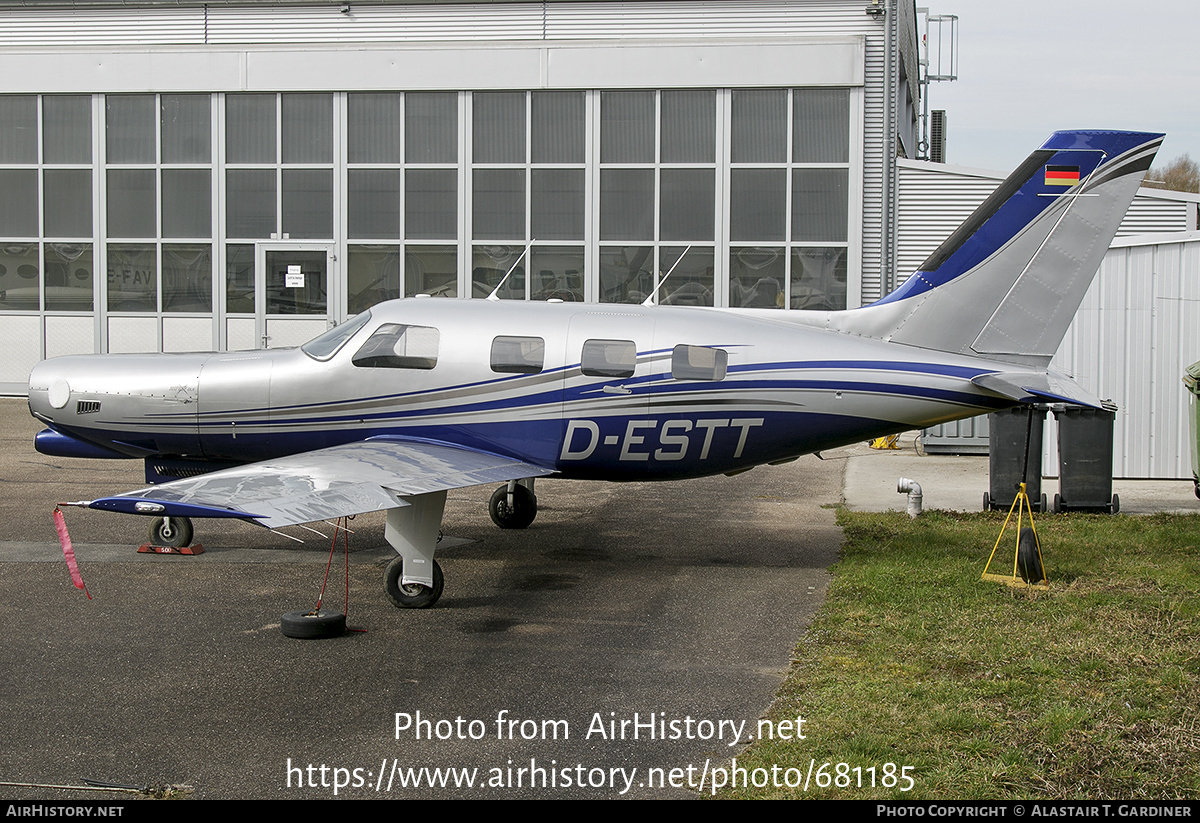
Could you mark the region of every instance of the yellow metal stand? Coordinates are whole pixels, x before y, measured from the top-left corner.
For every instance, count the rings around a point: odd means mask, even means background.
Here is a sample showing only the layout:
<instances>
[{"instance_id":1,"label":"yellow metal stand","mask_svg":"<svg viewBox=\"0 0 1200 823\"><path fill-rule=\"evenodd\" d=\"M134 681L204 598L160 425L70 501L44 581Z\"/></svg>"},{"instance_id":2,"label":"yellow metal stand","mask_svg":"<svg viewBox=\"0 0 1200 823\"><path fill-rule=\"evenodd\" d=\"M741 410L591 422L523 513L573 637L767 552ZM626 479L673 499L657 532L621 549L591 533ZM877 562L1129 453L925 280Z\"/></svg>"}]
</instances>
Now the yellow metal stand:
<instances>
[{"instance_id":1,"label":"yellow metal stand","mask_svg":"<svg viewBox=\"0 0 1200 823\"><path fill-rule=\"evenodd\" d=\"M896 434L877 438L870 443L870 448L883 450L888 449L898 449L899 434Z\"/></svg>"},{"instance_id":2,"label":"yellow metal stand","mask_svg":"<svg viewBox=\"0 0 1200 823\"><path fill-rule=\"evenodd\" d=\"M981 579L1016 587L1032 587L1047 588L1049 584L1044 572L1045 567L1040 550L1040 542L1034 526L1032 509L1026 490L1026 485L1023 481L1019 486L1019 491L1010 509L984 571L981 575ZM988 570L1010 522L1014 509L1018 516L1016 527L1017 538L1014 542L1014 551L1012 573L1011 577L995 574L989 574ZM1027 569L1032 566L1033 576L1041 578L1033 581L1026 581L1019 572L1018 562L1022 547L1021 543L1023 535L1023 517L1027 511L1029 520L1029 531L1032 537L1033 549L1037 559L1036 567L1027 562Z\"/></svg>"}]
</instances>

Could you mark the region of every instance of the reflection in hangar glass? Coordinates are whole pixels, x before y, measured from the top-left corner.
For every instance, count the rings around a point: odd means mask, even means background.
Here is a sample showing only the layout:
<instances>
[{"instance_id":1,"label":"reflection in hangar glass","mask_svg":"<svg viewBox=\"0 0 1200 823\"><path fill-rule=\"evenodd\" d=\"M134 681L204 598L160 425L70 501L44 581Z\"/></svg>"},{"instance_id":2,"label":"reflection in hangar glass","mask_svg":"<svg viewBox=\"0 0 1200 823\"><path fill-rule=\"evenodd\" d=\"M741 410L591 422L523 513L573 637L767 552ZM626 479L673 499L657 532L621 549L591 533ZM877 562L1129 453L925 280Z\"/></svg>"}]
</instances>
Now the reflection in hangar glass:
<instances>
[{"instance_id":1,"label":"reflection in hangar glass","mask_svg":"<svg viewBox=\"0 0 1200 823\"><path fill-rule=\"evenodd\" d=\"M385 324L378 328L354 355L353 362L355 366L433 370L437 363L440 332L436 328L398 324Z\"/></svg>"},{"instance_id":2,"label":"reflection in hangar glass","mask_svg":"<svg viewBox=\"0 0 1200 823\"><path fill-rule=\"evenodd\" d=\"M633 376L636 364L636 347L633 341L596 339L585 341L582 352L581 363L581 371L586 376L625 378Z\"/></svg>"},{"instance_id":3,"label":"reflection in hangar glass","mask_svg":"<svg viewBox=\"0 0 1200 823\"><path fill-rule=\"evenodd\" d=\"M536 374L541 372L544 364L545 346L543 338L533 337L499 336L494 339L491 349L491 369L498 373Z\"/></svg>"},{"instance_id":4,"label":"reflection in hangar glass","mask_svg":"<svg viewBox=\"0 0 1200 823\"><path fill-rule=\"evenodd\" d=\"M326 251L266 251L266 313L272 315L325 314L327 302L326 283ZM291 279L298 276L302 285L292 285Z\"/></svg>"},{"instance_id":5,"label":"reflection in hangar glass","mask_svg":"<svg viewBox=\"0 0 1200 823\"><path fill-rule=\"evenodd\" d=\"M93 252L91 244L47 243L45 247L45 306L47 310L93 311Z\"/></svg>"},{"instance_id":6,"label":"reflection in hangar glass","mask_svg":"<svg viewBox=\"0 0 1200 823\"><path fill-rule=\"evenodd\" d=\"M21 244L13 243L0 247L0 309L25 310L37 310L39 306L39 280L38 251L37 245L32 243Z\"/></svg>"},{"instance_id":7,"label":"reflection in hangar glass","mask_svg":"<svg viewBox=\"0 0 1200 823\"><path fill-rule=\"evenodd\" d=\"M727 372L728 354L725 350L721 349L687 345L679 345L674 347L672 354L671 374L673 379L682 380L697 380L718 381L723 380Z\"/></svg>"}]
</instances>

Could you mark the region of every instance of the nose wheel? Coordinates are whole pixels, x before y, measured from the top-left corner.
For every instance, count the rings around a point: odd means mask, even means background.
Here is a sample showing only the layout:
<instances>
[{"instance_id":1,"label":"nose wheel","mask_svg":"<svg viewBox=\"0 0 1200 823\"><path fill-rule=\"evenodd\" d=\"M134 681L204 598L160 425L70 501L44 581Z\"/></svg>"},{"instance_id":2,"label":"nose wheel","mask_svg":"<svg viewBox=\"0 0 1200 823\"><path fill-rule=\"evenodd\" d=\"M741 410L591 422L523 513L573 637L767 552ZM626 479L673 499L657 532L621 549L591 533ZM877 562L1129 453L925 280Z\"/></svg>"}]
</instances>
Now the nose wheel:
<instances>
[{"instance_id":1,"label":"nose wheel","mask_svg":"<svg viewBox=\"0 0 1200 823\"><path fill-rule=\"evenodd\" d=\"M168 548L185 548L190 544L193 536L193 525L188 517L166 517L164 518L155 518L151 523L149 531L149 545Z\"/></svg>"}]
</instances>

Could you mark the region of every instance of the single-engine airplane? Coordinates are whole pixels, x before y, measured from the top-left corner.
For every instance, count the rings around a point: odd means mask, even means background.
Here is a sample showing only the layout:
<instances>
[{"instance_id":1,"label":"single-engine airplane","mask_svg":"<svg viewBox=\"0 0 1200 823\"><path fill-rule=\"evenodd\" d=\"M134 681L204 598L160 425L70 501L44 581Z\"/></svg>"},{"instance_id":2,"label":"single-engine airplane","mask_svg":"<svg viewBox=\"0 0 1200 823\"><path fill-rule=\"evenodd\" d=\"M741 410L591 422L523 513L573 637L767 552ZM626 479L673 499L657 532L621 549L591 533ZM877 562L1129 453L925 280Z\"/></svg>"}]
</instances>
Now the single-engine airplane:
<instances>
[{"instance_id":1,"label":"single-engine airplane","mask_svg":"<svg viewBox=\"0 0 1200 823\"><path fill-rule=\"evenodd\" d=\"M490 501L491 515L500 527L524 528L537 513L532 479L547 476L604 480L664 480L737 472L837 446L1028 402L1101 403L1069 378L1046 370L1164 135L1109 131L1066 131L1053 134L895 291L872 305L846 311L784 311L655 305L549 303L411 298L378 304L298 348L220 353L70 356L43 361L30 374L31 413L49 426L35 438L38 451L55 456L144 459L149 487L75 505L153 516L152 541L159 545L187 545L193 517L232 517L274 528L386 509L386 539L398 553L385 574L385 590L399 607L431 607L443 590L443 575L434 555L447 489L502 482Z\"/></svg>"}]
</instances>

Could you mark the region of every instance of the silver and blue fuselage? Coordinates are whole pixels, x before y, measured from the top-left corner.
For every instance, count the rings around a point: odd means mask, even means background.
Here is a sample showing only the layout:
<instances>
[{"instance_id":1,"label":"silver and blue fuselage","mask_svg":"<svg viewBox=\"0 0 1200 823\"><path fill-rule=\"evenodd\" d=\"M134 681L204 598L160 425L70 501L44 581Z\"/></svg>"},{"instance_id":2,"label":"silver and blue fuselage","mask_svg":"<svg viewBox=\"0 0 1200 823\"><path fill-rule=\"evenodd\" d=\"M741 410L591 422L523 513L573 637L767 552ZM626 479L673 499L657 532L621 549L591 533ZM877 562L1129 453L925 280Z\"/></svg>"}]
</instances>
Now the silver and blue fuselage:
<instances>
[{"instance_id":1,"label":"silver and blue fuselage","mask_svg":"<svg viewBox=\"0 0 1200 823\"><path fill-rule=\"evenodd\" d=\"M211 464L247 463L375 438L441 442L522 460L568 477L627 480L698 476L742 470L886 433L919 428L1008 406L1014 402L972 385L971 379L1006 367L1002 364L812 327L783 313L674 307L409 299L379 304L325 347L219 353L69 357L43 362L30 375L30 409L51 428L39 436L39 450L74 456L178 457ZM389 324L437 330L435 364L430 368L395 368L361 361L362 346ZM500 373L489 356L499 338L543 341L544 353L536 372ZM633 343L632 374L589 374L583 348L591 342ZM672 376L678 347L724 351L725 367L708 375Z\"/></svg>"}]
</instances>

